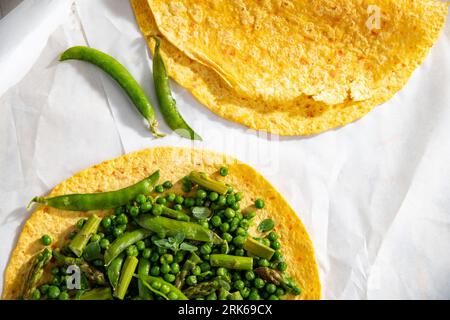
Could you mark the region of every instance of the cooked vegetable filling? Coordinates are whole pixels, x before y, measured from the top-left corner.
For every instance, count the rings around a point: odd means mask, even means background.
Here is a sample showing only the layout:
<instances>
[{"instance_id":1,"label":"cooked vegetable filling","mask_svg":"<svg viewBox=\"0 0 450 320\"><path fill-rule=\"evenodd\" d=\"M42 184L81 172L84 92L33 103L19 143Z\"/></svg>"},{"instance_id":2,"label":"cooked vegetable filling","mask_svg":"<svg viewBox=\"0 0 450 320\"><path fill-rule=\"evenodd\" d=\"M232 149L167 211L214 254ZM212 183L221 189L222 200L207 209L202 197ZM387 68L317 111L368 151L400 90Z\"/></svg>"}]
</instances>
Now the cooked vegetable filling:
<instances>
[{"instance_id":1,"label":"cooked vegetable filling","mask_svg":"<svg viewBox=\"0 0 450 320\"><path fill-rule=\"evenodd\" d=\"M241 210L240 204L243 194L223 182L215 180L203 173L191 172L183 181L183 194L176 194L171 191L173 184L170 180L158 185L146 186L145 190L154 190L145 194L136 194L132 200L119 192L132 193L128 187L114 193L126 202L115 208L111 214L101 218L94 214L78 221L64 246L52 250L45 248L34 260L22 295L24 299L91 299L185 300L189 299L204 300L258 300L262 299L277 300L288 294L300 295L301 290L287 274L288 266L283 260L282 248L279 236L274 230L277 221L267 219L262 221L251 234L249 230L258 211L264 209L264 199L256 199L253 210ZM93 211L95 202L106 208L105 201L115 203L119 201L100 193L73 197L69 207L88 207ZM48 235L42 235L42 244L48 246L53 242ZM220 172L223 177L228 173L226 168L221 168ZM51 205L53 198L45 199L45 204Z\"/></svg>"}]
</instances>

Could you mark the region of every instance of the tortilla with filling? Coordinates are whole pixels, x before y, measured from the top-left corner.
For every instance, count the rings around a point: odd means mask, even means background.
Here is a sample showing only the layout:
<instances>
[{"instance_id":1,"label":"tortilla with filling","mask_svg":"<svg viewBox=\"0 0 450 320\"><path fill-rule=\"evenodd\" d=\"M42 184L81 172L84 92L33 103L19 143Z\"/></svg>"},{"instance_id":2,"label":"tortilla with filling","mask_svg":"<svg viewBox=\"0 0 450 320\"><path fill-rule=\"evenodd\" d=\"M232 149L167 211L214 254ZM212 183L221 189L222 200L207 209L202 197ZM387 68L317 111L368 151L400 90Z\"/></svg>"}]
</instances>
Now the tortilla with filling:
<instances>
[{"instance_id":1,"label":"tortilla with filling","mask_svg":"<svg viewBox=\"0 0 450 320\"><path fill-rule=\"evenodd\" d=\"M321 289L312 243L302 223L290 206L268 181L248 165L221 154L204 151L179 148L159 147L132 153L97 165L80 172L55 187L50 196L75 193L89 193L116 190L134 184L158 169L160 169L161 181L168 180L175 182L172 192L181 193L181 179L192 170L203 171L217 178L219 168L224 165L228 166L229 174L223 180L241 191L244 197L240 204L243 210L253 204L256 198L264 198L266 204L264 210L259 210L253 227L266 217L272 217L276 223L275 231L280 235L280 241L283 245L282 252L288 265L288 272L302 289L302 294L295 299L320 299ZM14 299L18 297L24 284L33 256L44 248L39 238L46 233L56 240L52 245L59 248L73 228L78 219L89 216L93 213L63 211L45 206L39 206L25 224L5 273L2 299ZM110 211L96 211L99 216L106 216Z\"/></svg>"},{"instance_id":2,"label":"tortilla with filling","mask_svg":"<svg viewBox=\"0 0 450 320\"><path fill-rule=\"evenodd\" d=\"M201 29L184 30L184 25L193 29L196 25L194 11L199 8L208 21L224 23L216 19L219 15L210 16L207 8L212 2L196 2L197 9L192 9L189 1L170 1L169 8L166 1L131 0L137 21L152 51L154 46L152 35L158 34L163 36L161 51L171 77L192 92L197 99L219 116L245 125L251 128L284 135L312 135L353 122L365 115L376 106L388 100L403 87L415 69L425 58L430 48L436 41L444 24L448 8L447 4L432 0L371 1L381 8L381 29L370 30L364 25L369 16L367 12L354 5L355 1L326 2L330 12L314 23L314 28L321 30L315 38L307 40L316 45L305 51L306 58L301 60L310 67L306 78L299 82L282 80L286 75L278 69L273 76L261 76L262 72L253 72L250 67L266 69L269 60L271 65L280 59L276 51L264 54L254 61L225 54L215 47L216 42L220 43L220 38L200 46L193 39L201 35ZM234 37L245 38L247 42L242 47L242 55L248 55L247 49L252 46L251 37L242 35L238 25L234 22L219 30L228 30ZM348 35L354 35L342 45L338 35ZM329 16L346 16L344 20L335 21ZM276 38L267 47L281 44ZM363 8L367 8L370 2L362 1ZM245 86L253 86L254 90L245 90ZM322 30L330 30L330 34L324 35ZM190 30L192 36L183 37ZM231 10L228 3L224 9Z\"/></svg>"}]
</instances>

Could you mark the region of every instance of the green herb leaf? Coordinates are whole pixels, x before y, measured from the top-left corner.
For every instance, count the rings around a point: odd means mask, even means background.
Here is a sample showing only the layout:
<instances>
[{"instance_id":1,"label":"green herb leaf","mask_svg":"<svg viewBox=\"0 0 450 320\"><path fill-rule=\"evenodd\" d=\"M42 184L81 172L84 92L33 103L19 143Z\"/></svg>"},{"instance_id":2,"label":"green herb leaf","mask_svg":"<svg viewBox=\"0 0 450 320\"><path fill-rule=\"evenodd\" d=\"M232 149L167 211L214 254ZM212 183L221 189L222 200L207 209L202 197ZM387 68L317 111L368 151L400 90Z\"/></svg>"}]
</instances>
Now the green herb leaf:
<instances>
[{"instance_id":1,"label":"green herb leaf","mask_svg":"<svg viewBox=\"0 0 450 320\"><path fill-rule=\"evenodd\" d=\"M186 251L193 252L199 249L196 246L188 244L189 243L183 242L180 246L180 250L182 250Z\"/></svg>"},{"instance_id":2,"label":"green herb leaf","mask_svg":"<svg viewBox=\"0 0 450 320\"><path fill-rule=\"evenodd\" d=\"M173 239L174 239L175 243L180 244L182 243L185 238L185 234L182 232L180 232L176 234Z\"/></svg>"},{"instance_id":3,"label":"green herb leaf","mask_svg":"<svg viewBox=\"0 0 450 320\"><path fill-rule=\"evenodd\" d=\"M267 232L273 229L275 225L274 221L271 219L264 219L259 225L257 229L258 231L263 233L266 232Z\"/></svg>"},{"instance_id":4,"label":"green herb leaf","mask_svg":"<svg viewBox=\"0 0 450 320\"><path fill-rule=\"evenodd\" d=\"M178 249L178 244L174 243L172 239L172 243L167 239L161 239L153 242L156 246L163 248L168 249L175 251Z\"/></svg>"},{"instance_id":5,"label":"green herb leaf","mask_svg":"<svg viewBox=\"0 0 450 320\"><path fill-rule=\"evenodd\" d=\"M192 213L195 218L200 220L201 219L205 219L209 217L211 213L211 211L209 208L205 207L193 207L192 209Z\"/></svg>"}]
</instances>

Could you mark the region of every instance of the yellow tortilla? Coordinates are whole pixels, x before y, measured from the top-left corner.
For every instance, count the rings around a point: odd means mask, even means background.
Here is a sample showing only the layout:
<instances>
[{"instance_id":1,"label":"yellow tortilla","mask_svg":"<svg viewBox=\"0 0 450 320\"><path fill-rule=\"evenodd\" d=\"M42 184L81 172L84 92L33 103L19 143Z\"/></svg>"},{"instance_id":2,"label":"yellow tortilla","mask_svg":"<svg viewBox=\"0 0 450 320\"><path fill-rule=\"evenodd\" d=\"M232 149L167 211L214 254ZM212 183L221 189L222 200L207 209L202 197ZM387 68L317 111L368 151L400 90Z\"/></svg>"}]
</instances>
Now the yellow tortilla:
<instances>
[{"instance_id":1,"label":"yellow tortilla","mask_svg":"<svg viewBox=\"0 0 450 320\"><path fill-rule=\"evenodd\" d=\"M302 294L295 299L320 299L321 289L312 243L302 223L290 206L268 181L249 166L224 155L205 151L180 148L158 147L133 153L105 162L82 171L64 181L51 192L52 196L75 193L87 193L108 191L122 188L141 180L159 168L161 175L160 181L170 180L176 183L172 192L181 192L180 180L192 170L206 171L215 178L224 180L243 192L244 197L241 203L241 209L250 209L256 198L264 198L266 205L264 209L258 211L255 226L265 217L272 217L276 223L275 230L279 233L282 246L282 252L288 265L288 272L297 282L302 289ZM86 213L63 211L45 206L39 206L25 224L5 273L2 299L15 299L19 295L29 268L32 257L43 249L40 239L44 233L59 241L54 241L58 247L72 230L77 220L92 213ZM229 166L229 175L223 179L217 172L223 164ZM102 217L109 212L95 212Z\"/></svg>"},{"instance_id":2,"label":"yellow tortilla","mask_svg":"<svg viewBox=\"0 0 450 320\"><path fill-rule=\"evenodd\" d=\"M379 5L382 10L381 29L371 31L361 24L369 18L368 12L354 6L355 1L327 1L322 8L328 10L320 20L313 22L314 30L318 28L317 48L305 51L310 60L304 60L306 66L311 66L309 73L298 75L300 82L272 81L287 76L281 72L273 77L260 77L261 72L256 72L260 67L267 71L267 61L279 61L279 56L266 53L265 60L247 61L248 48L252 45L249 34L244 37L245 28L238 28L239 19L228 19L231 25L222 27L243 42L242 56L230 58L220 53L220 39L214 39L201 45L196 42L205 40L191 28L198 27L194 19L199 19L193 8L201 8L202 12L211 13L204 8L213 2L195 1L195 5L190 6L190 1L170 1L172 9L165 10L169 1L131 0L137 21L152 50L154 45L151 35L163 35L162 50L171 77L192 92L195 97L207 107L220 116L253 128L283 135L311 135L344 125L359 119L376 106L389 99L402 88L414 70L425 58L430 48L437 39L444 24L448 6L435 0L369 1L360 1L366 10L370 3ZM345 36L346 42L336 41L330 44L322 29L330 30L331 34ZM337 11L346 14L333 29L329 15L336 15ZM221 10L230 10L232 1L227 4L219 0ZM296 7L305 1L284 1L288 3L295 3ZM346 61L339 60L343 53L339 50L345 50ZM320 10L314 5L304 4L309 9ZM212 20L220 18L219 14L212 14ZM254 7L254 1L246 1L247 5ZM323 69L318 77L314 76L318 69ZM281 42L275 40L268 45L277 45ZM150 4L158 20L157 24L151 10ZM303 19L313 19L306 12ZM261 1L261 3L275 3L278 1ZM336 7L336 12L331 12L331 7ZM282 86L272 91L274 85ZM329 63L325 67L323 58ZM184 37L187 32L193 36ZM268 79L268 84L260 79ZM187 24L189 31L183 29ZM351 34L352 40L346 35Z\"/></svg>"}]
</instances>

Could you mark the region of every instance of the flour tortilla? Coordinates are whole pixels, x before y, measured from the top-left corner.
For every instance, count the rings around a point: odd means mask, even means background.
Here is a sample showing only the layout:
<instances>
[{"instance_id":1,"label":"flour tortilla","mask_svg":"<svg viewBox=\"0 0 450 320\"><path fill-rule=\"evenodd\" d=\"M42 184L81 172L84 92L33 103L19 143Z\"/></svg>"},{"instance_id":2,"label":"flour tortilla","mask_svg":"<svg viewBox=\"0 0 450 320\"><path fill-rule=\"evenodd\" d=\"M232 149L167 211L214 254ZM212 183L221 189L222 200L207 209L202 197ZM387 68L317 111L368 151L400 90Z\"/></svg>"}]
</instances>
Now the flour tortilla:
<instances>
[{"instance_id":1,"label":"flour tortilla","mask_svg":"<svg viewBox=\"0 0 450 320\"><path fill-rule=\"evenodd\" d=\"M354 23L356 28L350 30L358 39L354 44L349 40L342 51L356 54L339 63L338 54L324 55L328 51L340 51L338 47L323 45L324 38L317 36L321 51L317 61L305 60L311 67L311 76L300 81L300 86L288 81L272 81L286 76L280 71L272 77L257 77L262 72L252 72L251 67L258 68L266 65L269 58L247 63L218 54L220 48L213 52L215 43L197 44L196 37L182 37L187 33L201 30L186 30L181 26L195 24L195 14L173 14L178 10L170 9L177 6L186 7L191 1L171 1L167 11L167 1L131 0L137 21L152 51L154 46L152 35L160 35L162 39L161 51L171 77L181 85L187 88L202 103L219 116L252 128L282 135L312 135L350 123L364 116L376 106L388 100L403 87L417 66L423 61L442 30L448 8L447 4L432 0L360 1L364 9L370 4L378 4L382 9L382 29L370 31L364 26L363 17L368 18L367 12L350 4L356 1L345 1L337 8L345 13L350 21L342 20L337 30L346 35L343 31ZM241 37L241 30L231 23L231 29L225 28L236 37ZM322 18L314 28L332 29ZM323 69L319 77L313 77L315 68ZM358 56L355 52L359 52L359 59L368 63L351 63ZM243 55L252 44L245 42L243 46ZM327 1L326 9L339 1ZM364 56L366 45L374 49ZM197 6L208 3L212 1L195 1ZM245 90L245 86L253 86L255 90ZM325 67L323 63L333 57ZM367 68L374 68L373 72L367 72ZM294 4L302 1L286 1ZM194 10L189 6L186 11ZM278 1L261 1L274 3ZM217 22L214 15L212 21Z\"/></svg>"},{"instance_id":2,"label":"flour tortilla","mask_svg":"<svg viewBox=\"0 0 450 320\"><path fill-rule=\"evenodd\" d=\"M256 198L265 198L266 207L262 210L258 210L254 229L263 218L270 217L276 221L276 232L281 235L282 252L288 265L288 272L302 289L302 295L288 298L303 299L319 299L321 295L321 287L312 243L302 223L290 206L268 181L249 166L227 156L207 151L165 147L158 147L133 153L105 162L82 171L55 187L50 195L54 196L64 194L101 192L119 189L130 185L146 177L159 168L161 175L160 181L170 180L175 182L173 192L181 192L181 179L193 170L203 171L234 186L236 190L242 191L244 196L240 206L245 210L250 210ZM78 218L89 216L92 212L86 213L63 211L45 206L38 206L25 224L6 270L4 279L3 299L14 299L18 297L30 267L32 257L43 249L40 239L43 234L48 234L54 239L55 247L61 245L72 230ZM223 179L217 172L222 165L229 166L229 175ZM103 216L111 211L97 211L96 214Z\"/></svg>"}]
</instances>

